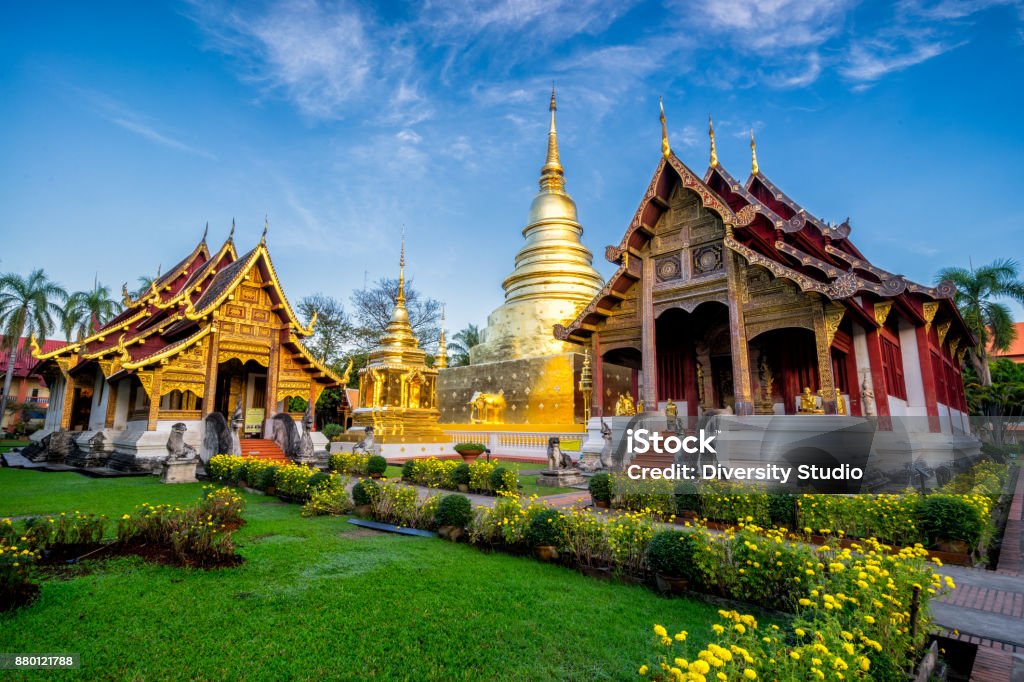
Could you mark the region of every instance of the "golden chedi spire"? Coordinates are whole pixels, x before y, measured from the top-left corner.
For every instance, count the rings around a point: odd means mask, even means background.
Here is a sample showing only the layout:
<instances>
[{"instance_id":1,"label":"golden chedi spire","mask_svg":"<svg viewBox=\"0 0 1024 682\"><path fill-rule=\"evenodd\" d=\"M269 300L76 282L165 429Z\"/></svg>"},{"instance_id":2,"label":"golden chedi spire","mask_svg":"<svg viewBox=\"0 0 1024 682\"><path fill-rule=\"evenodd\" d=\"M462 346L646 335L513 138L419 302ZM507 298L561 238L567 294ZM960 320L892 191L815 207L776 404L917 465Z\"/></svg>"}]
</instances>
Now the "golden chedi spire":
<instances>
[{"instance_id":1,"label":"golden chedi spire","mask_svg":"<svg viewBox=\"0 0 1024 682\"><path fill-rule=\"evenodd\" d=\"M709 128L710 150L710 167L715 168L719 165L716 148L715 137L712 118L709 113Z\"/></svg>"},{"instance_id":2,"label":"golden chedi spire","mask_svg":"<svg viewBox=\"0 0 1024 682\"><path fill-rule=\"evenodd\" d=\"M759 168L757 159L755 138L752 128L750 132L751 164L751 171L753 175L759 175Z\"/></svg>"},{"instance_id":3,"label":"golden chedi spire","mask_svg":"<svg viewBox=\"0 0 1024 682\"><path fill-rule=\"evenodd\" d=\"M406 305L404 269L405 265L404 248L404 228L403 230L400 255L400 268L398 286L395 305L384 336L381 342L382 347L418 349L418 342L412 330Z\"/></svg>"},{"instance_id":4,"label":"golden chedi spire","mask_svg":"<svg viewBox=\"0 0 1024 682\"><path fill-rule=\"evenodd\" d=\"M441 322L440 335L438 347L438 352L435 359L434 368L441 369L447 368L447 351L444 326L445 320L445 307L442 303Z\"/></svg>"},{"instance_id":5,"label":"golden chedi spire","mask_svg":"<svg viewBox=\"0 0 1024 682\"><path fill-rule=\"evenodd\" d=\"M662 128L662 152L664 157L668 159L672 152L670 146L668 138L666 118L665 115L662 98L659 97L660 116L660 120Z\"/></svg>"},{"instance_id":6,"label":"golden chedi spire","mask_svg":"<svg viewBox=\"0 0 1024 682\"><path fill-rule=\"evenodd\" d=\"M581 242L583 229L577 219L576 205L565 189L564 169L560 161L555 116L557 105L553 89L549 105L550 120L546 161L541 170L539 191L533 200L523 234L526 243L516 255L514 271L502 282L506 302L489 316L487 328L482 333L482 343L471 351L471 364L571 352L576 346L554 339L553 327L574 317L577 309L588 304L604 282L592 265L592 254Z\"/></svg>"}]
</instances>

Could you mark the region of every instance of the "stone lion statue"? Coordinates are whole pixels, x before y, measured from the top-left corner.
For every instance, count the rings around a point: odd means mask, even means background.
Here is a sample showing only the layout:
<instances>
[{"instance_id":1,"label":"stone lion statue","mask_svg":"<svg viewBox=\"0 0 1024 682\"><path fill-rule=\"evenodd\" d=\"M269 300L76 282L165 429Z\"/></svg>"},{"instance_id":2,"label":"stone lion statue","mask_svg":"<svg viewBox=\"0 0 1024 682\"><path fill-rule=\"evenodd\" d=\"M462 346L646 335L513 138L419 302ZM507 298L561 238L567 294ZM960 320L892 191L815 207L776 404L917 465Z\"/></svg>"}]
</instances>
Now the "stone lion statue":
<instances>
[{"instance_id":1,"label":"stone lion statue","mask_svg":"<svg viewBox=\"0 0 1024 682\"><path fill-rule=\"evenodd\" d=\"M171 426L171 432L166 445L169 460L177 460L192 461L198 458L196 449L184 442L184 434L187 430L187 426L183 422L178 422Z\"/></svg>"},{"instance_id":2,"label":"stone lion statue","mask_svg":"<svg viewBox=\"0 0 1024 682\"><path fill-rule=\"evenodd\" d=\"M551 436L548 441L547 454L549 470L566 469L573 467L573 462L570 456L561 450L560 445L560 438L557 436Z\"/></svg>"},{"instance_id":3,"label":"stone lion statue","mask_svg":"<svg viewBox=\"0 0 1024 682\"><path fill-rule=\"evenodd\" d=\"M368 425L365 429L363 439L358 442L353 448L353 453L371 453L375 452L375 444L374 427Z\"/></svg>"}]
</instances>

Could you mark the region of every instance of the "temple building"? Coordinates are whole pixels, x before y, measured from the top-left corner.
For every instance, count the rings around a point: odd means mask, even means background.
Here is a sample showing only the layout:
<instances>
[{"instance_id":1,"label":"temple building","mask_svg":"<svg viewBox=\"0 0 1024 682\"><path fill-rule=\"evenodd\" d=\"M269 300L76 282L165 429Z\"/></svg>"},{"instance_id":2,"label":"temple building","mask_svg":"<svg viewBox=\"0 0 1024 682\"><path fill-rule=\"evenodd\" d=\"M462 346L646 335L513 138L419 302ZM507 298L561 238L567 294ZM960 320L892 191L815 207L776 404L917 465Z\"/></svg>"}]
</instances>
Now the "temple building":
<instances>
[{"instance_id":1,"label":"temple building","mask_svg":"<svg viewBox=\"0 0 1024 682\"><path fill-rule=\"evenodd\" d=\"M956 435L968 430L961 368L965 352L976 343L953 303L954 285L945 282L935 287L917 284L872 263L851 241L849 220L834 225L817 218L774 185L760 169L751 135L752 171L743 183L736 179L718 162L712 127L710 165L701 177L670 151L662 114L663 152L650 183L620 242L606 249L606 258L619 267L574 320L554 328L554 337L591 349L595 363L594 394L603 394L601 365L628 366L636 377L634 397L649 409L663 411L671 400L680 417L717 413L741 415L815 413L889 417L921 417L927 431Z\"/></svg>"},{"instance_id":2,"label":"temple building","mask_svg":"<svg viewBox=\"0 0 1024 682\"><path fill-rule=\"evenodd\" d=\"M11 351L0 352L0 378L7 372L13 373L9 406L19 405L23 408L0 415L0 431L15 430L33 427L44 419L49 402L49 390L42 376L33 370L36 363L32 356L29 339L23 337L18 339L16 346L17 352ZM64 345L64 341L46 339L40 345L45 352L53 351Z\"/></svg>"},{"instance_id":3,"label":"temple building","mask_svg":"<svg viewBox=\"0 0 1024 682\"><path fill-rule=\"evenodd\" d=\"M215 253L208 248L205 235L191 253L133 298L124 288L124 312L85 339L51 351L34 346L34 356L51 389L51 402L44 429L33 436L37 440L52 434L71 434L75 445L59 453L87 465L109 464L112 468L152 470L167 456L166 445L172 424L180 422L187 426L186 441L207 457L218 447L204 438L209 424L231 423L242 439L260 440L273 437L273 417L286 412L289 397L300 397L315 404L324 388L344 386L348 377L339 377L312 356L301 341L312 334L315 319L302 326L284 293L266 246L266 227L259 243L244 255L238 256L232 234Z\"/></svg>"},{"instance_id":4,"label":"temple building","mask_svg":"<svg viewBox=\"0 0 1024 682\"><path fill-rule=\"evenodd\" d=\"M437 367L446 364L443 360L432 368L426 365L426 352L421 349L411 326L406 305L404 271L406 256L402 242L397 299L383 338L369 354L366 367L359 371L359 405L353 410L350 440L361 439L368 428L372 427L376 444L384 456L401 458L445 454L451 454L451 439L443 433L439 425L440 412L437 407ZM445 358L443 330L439 358Z\"/></svg>"},{"instance_id":5,"label":"temple building","mask_svg":"<svg viewBox=\"0 0 1024 682\"><path fill-rule=\"evenodd\" d=\"M584 359L577 345L552 337L553 325L570 322L601 288L604 280L592 265L592 254L581 242L583 229L578 220L576 205L565 189L565 172L560 160L556 124L556 101L553 89L549 106L550 119L546 159L540 173L539 190L530 207L526 226L522 231L525 243L515 258L514 270L503 280L505 302L491 313L478 345L470 349L470 366L445 369L439 379L441 416L444 423L472 424L569 425L585 422L583 398L578 387ZM610 368L607 386L629 383L629 373Z\"/></svg>"}]
</instances>

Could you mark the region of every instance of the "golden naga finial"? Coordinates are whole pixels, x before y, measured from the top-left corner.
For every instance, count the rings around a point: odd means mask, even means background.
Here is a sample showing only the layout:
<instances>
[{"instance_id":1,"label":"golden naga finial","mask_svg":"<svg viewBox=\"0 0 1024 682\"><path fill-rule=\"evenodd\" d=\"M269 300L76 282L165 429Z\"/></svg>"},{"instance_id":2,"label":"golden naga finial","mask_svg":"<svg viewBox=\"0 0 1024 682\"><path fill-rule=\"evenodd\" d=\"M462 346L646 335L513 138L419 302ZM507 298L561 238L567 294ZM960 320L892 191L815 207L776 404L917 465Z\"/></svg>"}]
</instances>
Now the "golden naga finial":
<instances>
[{"instance_id":1,"label":"golden naga finial","mask_svg":"<svg viewBox=\"0 0 1024 682\"><path fill-rule=\"evenodd\" d=\"M122 290L123 304L128 307L132 302L130 294L127 288L127 282L124 282L122 286Z\"/></svg>"},{"instance_id":2,"label":"golden naga finial","mask_svg":"<svg viewBox=\"0 0 1024 682\"><path fill-rule=\"evenodd\" d=\"M752 164L751 169L753 175L759 175L759 168L757 158L756 150L756 146L753 129L751 129L750 134L750 145L752 157Z\"/></svg>"},{"instance_id":3,"label":"golden naga finial","mask_svg":"<svg viewBox=\"0 0 1024 682\"><path fill-rule=\"evenodd\" d=\"M659 96L660 120L662 128L662 153L667 160L672 152L670 147L667 130L666 120L662 98Z\"/></svg>"},{"instance_id":4,"label":"golden naga finial","mask_svg":"<svg viewBox=\"0 0 1024 682\"><path fill-rule=\"evenodd\" d=\"M205 225L204 231L202 236L201 243L205 243L207 238L209 226L209 222L207 221Z\"/></svg>"},{"instance_id":5,"label":"golden naga finial","mask_svg":"<svg viewBox=\"0 0 1024 682\"><path fill-rule=\"evenodd\" d=\"M31 334L29 339L31 350L31 354L34 359L40 359L42 352L37 340L35 334Z\"/></svg>"},{"instance_id":6,"label":"golden naga finial","mask_svg":"<svg viewBox=\"0 0 1024 682\"><path fill-rule=\"evenodd\" d=\"M122 333L119 338L116 348L119 353L120 351L120 360L122 364L131 361L131 357L124 342L125 341L126 333Z\"/></svg>"},{"instance_id":7,"label":"golden naga finial","mask_svg":"<svg viewBox=\"0 0 1024 682\"><path fill-rule=\"evenodd\" d=\"M235 219L233 216L231 227L227 241L232 241L233 239L233 235L235 231Z\"/></svg>"},{"instance_id":8,"label":"golden naga finial","mask_svg":"<svg viewBox=\"0 0 1024 682\"><path fill-rule=\"evenodd\" d=\"M346 368L344 373L340 378L340 382L343 386L348 384L353 366L353 359L350 357Z\"/></svg>"},{"instance_id":9,"label":"golden naga finial","mask_svg":"<svg viewBox=\"0 0 1024 682\"><path fill-rule=\"evenodd\" d=\"M269 228L269 224L267 215L265 215L265 223L263 231L261 236L260 245L265 245L267 232Z\"/></svg>"},{"instance_id":10,"label":"golden naga finial","mask_svg":"<svg viewBox=\"0 0 1024 682\"><path fill-rule=\"evenodd\" d=\"M709 127L710 149L710 167L715 168L719 165L716 148L715 137L712 118L709 113Z\"/></svg>"},{"instance_id":11,"label":"golden naga finial","mask_svg":"<svg viewBox=\"0 0 1024 682\"><path fill-rule=\"evenodd\" d=\"M314 311L309 323L305 328L300 327L299 329L301 334L304 336L312 336L315 325L318 320L318 311Z\"/></svg>"}]
</instances>

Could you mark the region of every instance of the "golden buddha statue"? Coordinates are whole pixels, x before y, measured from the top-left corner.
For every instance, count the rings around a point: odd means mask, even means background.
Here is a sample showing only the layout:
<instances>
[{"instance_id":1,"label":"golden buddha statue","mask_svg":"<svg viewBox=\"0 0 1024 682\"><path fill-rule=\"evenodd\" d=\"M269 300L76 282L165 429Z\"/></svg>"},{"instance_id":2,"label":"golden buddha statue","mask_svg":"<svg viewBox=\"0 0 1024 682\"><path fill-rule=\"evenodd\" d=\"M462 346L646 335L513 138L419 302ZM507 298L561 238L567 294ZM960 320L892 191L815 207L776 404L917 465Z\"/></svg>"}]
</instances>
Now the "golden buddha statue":
<instances>
[{"instance_id":1,"label":"golden buddha statue","mask_svg":"<svg viewBox=\"0 0 1024 682\"><path fill-rule=\"evenodd\" d=\"M823 414L825 410L818 408L817 397L811 390L809 387L805 387L800 397L800 402L798 412L805 414Z\"/></svg>"},{"instance_id":2,"label":"golden buddha statue","mask_svg":"<svg viewBox=\"0 0 1024 682\"><path fill-rule=\"evenodd\" d=\"M620 393L615 406L615 416L634 416L636 413L636 408L631 395Z\"/></svg>"},{"instance_id":3,"label":"golden buddha statue","mask_svg":"<svg viewBox=\"0 0 1024 682\"><path fill-rule=\"evenodd\" d=\"M678 415L678 409L676 404L670 398L666 405L665 413L667 418L670 420L676 419Z\"/></svg>"}]
</instances>

